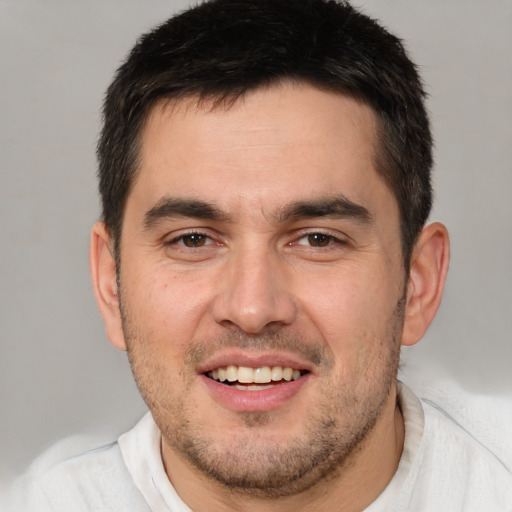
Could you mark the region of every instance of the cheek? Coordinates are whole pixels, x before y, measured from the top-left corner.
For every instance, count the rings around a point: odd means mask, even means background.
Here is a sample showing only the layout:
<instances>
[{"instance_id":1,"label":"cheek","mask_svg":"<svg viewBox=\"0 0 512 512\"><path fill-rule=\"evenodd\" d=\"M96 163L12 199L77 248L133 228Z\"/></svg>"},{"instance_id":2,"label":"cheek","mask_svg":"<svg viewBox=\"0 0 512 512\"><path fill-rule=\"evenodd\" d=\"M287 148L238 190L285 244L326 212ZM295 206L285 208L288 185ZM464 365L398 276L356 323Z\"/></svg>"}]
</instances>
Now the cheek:
<instances>
[{"instance_id":1,"label":"cheek","mask_svg":"<svg viewBox=\"0 0 512 512\"><path fill-rule=\"evenodd\" d=\"M314 326L341 365L346 368L361 365L363 360L372 352L379 351L382 340L389 337L388 330L400 295L397 291L396 280L392 279L389 270L368 272L368 269L358 269L355 265L350 269L348 267L337 273L333 272L325 279L316 279L314 287L310 281L301 290L303 314Z\"/></svg>"},{"instance_id":2,"label":"cheek","mask_svg":"<svg viewBox=\"0 0 512 512\"><path fill-rule=\"evenodd\" d=\"M177 362L183 361L183 355L191 341L195 338L199 327L208 308L210 293L203 280L190 276L181 277L168 271L164 268L150 272L130 272L130 267L125 267L127 278L122 280L123 295L129 298L126 308L130 325L136 329L138 338L143 339L148 349L152 348L160 356L173 359Z\"/></svg>"}]
</instances>

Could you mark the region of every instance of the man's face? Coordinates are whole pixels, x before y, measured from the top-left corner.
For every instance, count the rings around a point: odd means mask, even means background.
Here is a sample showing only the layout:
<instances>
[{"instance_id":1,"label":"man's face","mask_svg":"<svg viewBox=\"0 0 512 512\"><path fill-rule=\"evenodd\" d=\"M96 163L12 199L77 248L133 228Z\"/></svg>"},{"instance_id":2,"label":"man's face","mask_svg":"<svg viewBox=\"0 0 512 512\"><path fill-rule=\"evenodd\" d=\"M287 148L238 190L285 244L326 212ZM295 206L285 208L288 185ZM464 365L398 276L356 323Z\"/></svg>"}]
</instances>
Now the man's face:
<instances>
[{"instance_id":1,"label":"man's face","mask_svg":"<svg viewBox=\"0 0 512 512\"><path fill-rule=\"evenodd\" d=\"M394 410L394 382L398 363L403 315L404 273L401 254L398 209L395 199L375 170L376 128L372 109L350 98L311 87L285 85L251 93L228 108L197 105L195 101L156 105L142 133L140 173L127 200L121 245L120 293L124 333L135 378L164 436L163 451L169 472L174 458L231 487L259 489L271 496L303 490L346 462L378 427L384 414Z\"/></svg>"}]
</instances>

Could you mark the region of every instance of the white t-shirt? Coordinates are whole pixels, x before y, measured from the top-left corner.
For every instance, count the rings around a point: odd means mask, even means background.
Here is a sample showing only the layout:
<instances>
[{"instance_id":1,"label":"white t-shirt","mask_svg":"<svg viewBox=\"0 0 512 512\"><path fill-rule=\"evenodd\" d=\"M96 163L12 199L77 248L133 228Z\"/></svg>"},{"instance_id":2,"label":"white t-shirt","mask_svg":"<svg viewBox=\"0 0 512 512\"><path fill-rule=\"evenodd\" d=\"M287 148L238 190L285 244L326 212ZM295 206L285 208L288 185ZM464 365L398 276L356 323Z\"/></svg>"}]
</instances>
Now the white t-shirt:
<instances>
[{"instance_id":1,"label":"white t-shirt","mask_svg":"<svg viewBox=\"0 0 512 512\"><path fill-rule=\"evenodd\" d=\"M512 512L512 473L498 458L434 403L426 400L420 401L405 385L399 385L399 403L405 422L405 443L398 469L391 481L374 503L364 510L367 512ZM47 455L35 462L27 474L16 482L12 489L5 508L6 512L101 512L105 511L162 512L191 512L190 508L181 500L166 475L160 454L161 434L149 413L134 428L120 437L117 442L70 458L59 453L60 462L48 464L54 457Z\"/></svg>"}]
</instances>

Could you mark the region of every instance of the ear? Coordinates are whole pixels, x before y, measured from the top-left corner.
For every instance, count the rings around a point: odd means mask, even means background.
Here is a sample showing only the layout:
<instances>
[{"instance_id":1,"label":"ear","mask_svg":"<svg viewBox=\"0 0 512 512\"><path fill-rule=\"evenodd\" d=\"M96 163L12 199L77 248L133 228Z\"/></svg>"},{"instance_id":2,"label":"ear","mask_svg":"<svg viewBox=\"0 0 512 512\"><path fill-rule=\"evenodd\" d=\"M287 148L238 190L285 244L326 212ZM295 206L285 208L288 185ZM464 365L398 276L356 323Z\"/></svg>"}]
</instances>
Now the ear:
<instances>
[{"instance_id":1,"label":"ear","mask_svg":"<svg viewBox=\"0 0 512 512\"><path fill-rule=\"evenodd\" d=\"M92 229L90 247L90 269L93 287L98 307L105 323L107 335L112 345L121 350L126 350L126 345L123 332L117 286L115 259L112 250L112 246L110 237L103 222L97 222Z\"/></svg>"},{"instance_id":2,"label":"ear","mask_svg":"<svg viewBox=\"0 0 512 512\"><path fill-rule=\"evenodd\" d=\"M425 227L421 233L412 253L409 277L407 287L407 299L402 340L402 344L409 346L418 342L424 335L434 318L440 305L449 264L449 237L446 227L439 223L434 223Z\"/></svg>"}]
</instances>

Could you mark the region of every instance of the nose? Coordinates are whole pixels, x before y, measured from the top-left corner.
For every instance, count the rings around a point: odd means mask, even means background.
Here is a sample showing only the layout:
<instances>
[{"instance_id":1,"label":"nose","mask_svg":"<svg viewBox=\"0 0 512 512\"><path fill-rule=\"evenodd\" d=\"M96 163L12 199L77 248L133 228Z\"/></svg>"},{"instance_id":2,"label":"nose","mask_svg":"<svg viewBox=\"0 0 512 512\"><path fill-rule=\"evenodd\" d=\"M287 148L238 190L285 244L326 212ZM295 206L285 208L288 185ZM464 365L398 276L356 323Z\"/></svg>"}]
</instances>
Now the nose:
<instances>
[{"instance_id":1,"label":"nose","mask_svg":"<svg viewBox=\"0 0 512 512\"><path fill-rule=\"evenodd\" d=\"M292 295L291 284L286 276L284 264L277 255L267 248L256 249L245 248L230 258L228 270L224 275L213 305L213 315L216 322L230 329L236 329L248 334L256 334L271 330L277 329L292 323L296 316L296 305Z\"/></svg>"}]
</instances>

